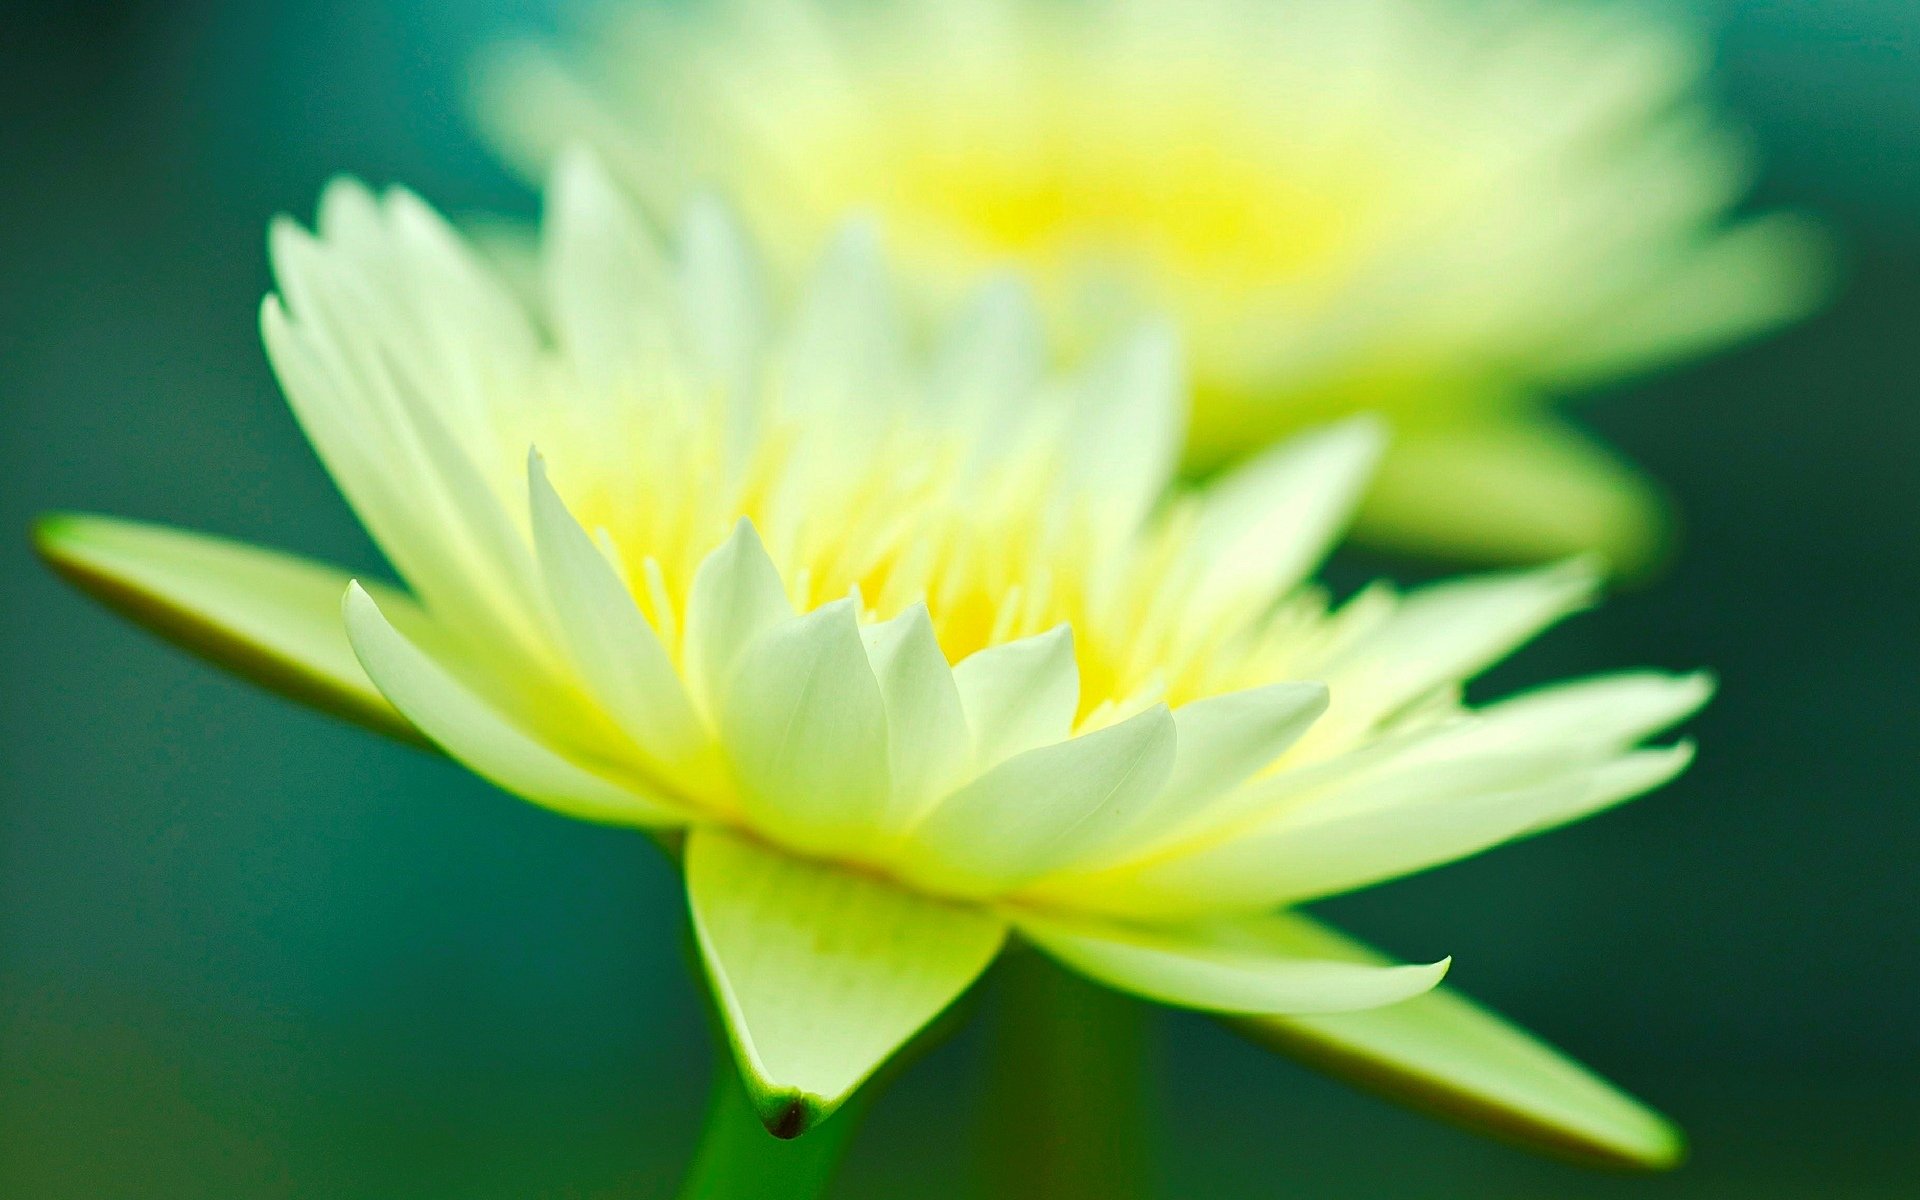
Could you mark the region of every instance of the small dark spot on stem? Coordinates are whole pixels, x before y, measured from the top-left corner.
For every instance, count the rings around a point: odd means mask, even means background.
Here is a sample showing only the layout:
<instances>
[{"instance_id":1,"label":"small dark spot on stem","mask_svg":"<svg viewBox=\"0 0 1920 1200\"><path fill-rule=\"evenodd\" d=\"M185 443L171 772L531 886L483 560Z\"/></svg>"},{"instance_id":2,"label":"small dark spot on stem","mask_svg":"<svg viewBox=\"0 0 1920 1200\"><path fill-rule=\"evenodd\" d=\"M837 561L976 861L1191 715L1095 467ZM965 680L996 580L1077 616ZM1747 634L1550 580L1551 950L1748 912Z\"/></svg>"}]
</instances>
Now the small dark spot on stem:
<instances>
[{"instance_id":1,"label":"small dark spot on stem","mask_svg":"<svg viewBox=\"0 0 1920 1200\"><path fill-rule=\"evenodd\" d=\"M790 1102L778 1115L775 1119L767 1124L768 1131L775 1137L785 1140L790 1140L805 1132L807 1125L805 1107L799 1100Z\"/></svg>"}]
</instances>

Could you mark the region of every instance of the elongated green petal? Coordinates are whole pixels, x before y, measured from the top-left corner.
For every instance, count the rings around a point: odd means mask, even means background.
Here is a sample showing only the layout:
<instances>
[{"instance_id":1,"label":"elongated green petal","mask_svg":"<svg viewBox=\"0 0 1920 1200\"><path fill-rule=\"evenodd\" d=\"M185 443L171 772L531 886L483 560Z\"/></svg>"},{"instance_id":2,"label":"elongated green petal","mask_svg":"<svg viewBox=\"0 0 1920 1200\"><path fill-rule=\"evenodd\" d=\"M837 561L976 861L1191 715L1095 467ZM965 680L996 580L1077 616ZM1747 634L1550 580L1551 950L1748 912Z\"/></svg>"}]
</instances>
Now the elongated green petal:
<instances>
[{"instance_id":1,"label":"elongated green petal","mask_svg":"<svg viewBox=\"0 0 1920 1200\"><path fill-rule=\"evenodd\" d=\"M431 744L381 696L355 658L340 615L340 599L350 579L346 571L220 538L149 524L99 516L57 515L43 518L35 528L35 546L50 565L68 581L147 630L250 681L289 698L402 741L426 747ZM398 614L412 607L407 598L383 588L380 602Z\"/></svg>"},{"instance_id":2,"label":"elongated green petal","mask_svg":"<svg viewBox=\"0 0 1920 1200\"><path fill-rule=\"evenodd\" d=\"M915 872L946 889L984 895L1015 886L1076 859L1128 822L1159 793L1173 765L1176 737L1172 716L1162 704L1118 724L1012 756L943 800L912 833L909 848Z\"/></svg>"},{"instance_id":3,"label":"elongated green petal","mask_svg":"<svg viewBox=\"0 0 1920 1200\"><path fill-rule=\"evenodd\" d=\"M724 698L719 726L741 787L741 803L757 827L793 844L824 853L871 837L885 815L890 785L887 713L878 683L868 662L852 599L837 601L768 629L746 648Z\"/></svg>"},{"instance_id":4,"label":"elongated green petal","mask_svg":"<svg viewBox=\"0 0 1920 1200\"><path fill-rule=\"evenodd\" d=\"M648 826L680 824L686 814L634 786L620 784L562 755L510 721L458 682L449 672L391 626L373 599L356 583L349 588L344 603L345 620L354 651L383 694L429 738L476 773L505 790L569 816L603 823Z\"/></svg>"},{"instance_id":5,"label":"elongated green petal","mask_svg":"<svg viewBox=\"0 0 1920 1200\"><path fill-rule=\"evenodd\" d=\"M1451 989L1443 988L1390 1007L1336 1015L1238 1018L1228 1024L1251 1039L1389 1098L1533 1149L1598 1164L1657 1169L1675 1166L1684 1155L1684 1139L1671 1123L1549 1046ZM1389 961L1364 946L1302 916L1290 914L1275 920L1289 926L1285 943L1296 954L1376 965Z\"/></svg>"},{"instance_id":6,"label":"elongated green petal","mask_svg":"<svg viewBox=\"0 0 1920 1200\"><path fill-rule=\"evenodd\" d=\"M953 671L973 740L976 766L987 768L1019 752L1065 739L1071 730L1079 698L1079 680L1070 627L1062 625L1048 632L983 649L961 661Z\"/></svg>"},{"instance_id":7,"label":"elongated green petal","mask_svg":"<svg viewBox=\"0 0 1920 1200\"><path fill-rule=\"evenodd\" d=\"M1405 432L1395 440L1359 512L1355 535L1378 546L1490 563L1526 563L1597 549L1618 574L1645 571L1659 557L1670 523L1666 502L1655 484L1616 453L1569 426L1542 417L1532 421L1483 422Z\"/></svg>"},{"instance_id":8,"label":"elongated green petal","mask_svg":"<svg viewBox=\"0 0 1920 1200\"><path fill-rule=\"evenodd\" d=\"M1162 929L1081 924L1036 917L1017 920L1018 932L1065 965L1112 987L1167 1004L1225 1013L1326 1013L1355 1011L1394 1004L1431 990L1445 974L1451 960L1425 965L1382 965L1297 953L1290 947L1285 920L1266 917Z\"/></svg>"},{"instance_id":9,"label":"elongated green petal","mask_svg":"<svg viewBox=\"0 0 1920 1200\"><path fill-rule=\"evenodd\" d=\"M686 874L695 934L750 1095L767 1127L780 1136L797 1136L833 1112L874 1070L962 993L995 957L1005 935L1004 922L981 910L943 904L870 877L793 857L715 829L695 829L687 839Z\"/></svg>"}]
</instances>

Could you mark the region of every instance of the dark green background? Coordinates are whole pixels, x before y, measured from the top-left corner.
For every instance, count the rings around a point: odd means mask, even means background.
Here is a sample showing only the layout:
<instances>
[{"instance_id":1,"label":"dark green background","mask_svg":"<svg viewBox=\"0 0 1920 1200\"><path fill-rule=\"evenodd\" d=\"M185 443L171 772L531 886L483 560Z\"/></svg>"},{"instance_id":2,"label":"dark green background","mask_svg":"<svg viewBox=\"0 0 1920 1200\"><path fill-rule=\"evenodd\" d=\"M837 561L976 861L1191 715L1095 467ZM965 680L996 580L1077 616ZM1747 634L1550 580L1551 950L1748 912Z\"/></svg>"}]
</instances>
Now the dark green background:
<instances>
[{"instance_id":1,"label":"dark green background","mask_svg":"<svg viewBox=\"0 0 1920 1200\"><path fill-rule=\"evenodd\" d=\"M88 507L253 537L366 567L374 558L278 401L253 332L268 216L307 211L330 172L409 182L447 209L532 208L465 133L457 84L462 59L493 30L548 19L540 0L495 9L409 0L341 3L35 4L0 15L0 451L0 576L6 580L0 717L0 1196L37 1200L120 1197L612 1197L666 1195L692 1136L706 1077L707 1035L682 963L674 879L637 837L569 823L490 791L458 770L258 696L124 627L45 576L24 548L25 523L46 507ZM1399 953L1456 956L1455 982L1515 1014L1679 1117L1697 1142L1693 1164L1666 1178L1595 1176L1481 1142L1353 1094L1186 1016L1160 1019L1167 1197L1911 1197L1920 1194L1920 838L1915 767L1920 585L1920 7L1907 0L1787 0L1717 5L1727 95L1758 131L1770 164L1762 198L1824 213L1846 241L1847 281L1830 313L1769 343L1592 400L1591 422L1672 485L1689 524L1683 553L1667 576L1550 636L1501 674L1506 683L1635 663L1719 669L1723 695L1697 723L1701 760L1676 787L1593 823L1327 907ZM847 1195L963 1194L978 1045L963 1037L907 1076L857 1143ZM1392 566L1348 559L1341 579Z\"/></svg>"}]
</instances>

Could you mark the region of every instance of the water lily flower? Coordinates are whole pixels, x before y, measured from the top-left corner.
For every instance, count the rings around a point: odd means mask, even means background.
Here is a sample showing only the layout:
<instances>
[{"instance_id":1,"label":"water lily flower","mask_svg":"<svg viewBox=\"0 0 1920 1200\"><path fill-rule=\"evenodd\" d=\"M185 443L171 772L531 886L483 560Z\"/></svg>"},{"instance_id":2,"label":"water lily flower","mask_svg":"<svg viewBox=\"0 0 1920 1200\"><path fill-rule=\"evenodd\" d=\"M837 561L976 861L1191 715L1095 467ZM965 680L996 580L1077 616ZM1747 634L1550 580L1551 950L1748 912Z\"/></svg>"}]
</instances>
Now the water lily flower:
<instances>
[{"instance_id":1,"label":"water lily flower","mask_svg":"<svg viewBox=\"0 0 1920 1200\"><path fill-rule=\"evenodd\" d=\"M798 261L844 211L863 207L883 216L894 250L934 307L945 308L986 270L1010 263L1037 280L1053 338L1073 348L1141 308L1173 316L1188 348L1196 395L1186 465L1201 472L1346 413L1386 413L1397 435L1360 517L1358 535L1398 549L1522 563L1598 548L1623 570L1646 565L1666 525L1659 489L1617 455L1550 412L1541 399L1693 356L1803 315L1822 293L1821 239L1795 215L1729 218L1752 176L1750 148L1699 95L1709 55L1703 41L1640 6L1440 0L926 0L714 0L674 5L615 3L569 46L510 45L485 63L477 90L480 120L509 158L537 175L562 143L585 138L656 212L672 213L693 186L725 186L787 261Z\"/></svg>"},{"instance_id":2,"label":"water lily flower","mask_svg":"<svg viewBox=\"0 0 1920 1200\"><path fill-rule=\"evenodd\" d=\"M211 538L99 517L49 518L41 551L79 586L213 660L331 712L442 751L506 791L575 818L653 831L678 849L698 948L750 1093L768 1128L789 1136L816 1124L975 980L1013 937L1100 983L1166 1004L1281 1023L1260 1027L1547 1126L1597 1153L1650 1162L1673 1152L1665 1124L1489 1015L1444 996L1385 1027L1313 1024L1429 994L1448 962L1396 965L1326 930L1294 906L1451 861L1593 813L1672 778L1691 748L1640 745L1705 700L1702 677L1641 672L1566 684L1469 710L1461 682L1591 597L1593 569L1574 563L1452 582L1404 594L1375 587L1336 607L1303 581L1337 533L1380 447L1376 425L1356 420L1291 441L1205 488L1164 498L1179 446L1182 375L1166 332L1144 326L1073 374L1049 372L1033 307L1015 283L991 283L935 348L904 337L871 228L843 230L798 296L785 301L724 206L696 201L670 240L657 237L590 160L569 157L549 193L537 310L409 192L330 187L313 234L283 220L270 238L278 289L263 306L265 344L302 427L406 586L350 581L345 571Z\"/></svg>"}]
</instances>

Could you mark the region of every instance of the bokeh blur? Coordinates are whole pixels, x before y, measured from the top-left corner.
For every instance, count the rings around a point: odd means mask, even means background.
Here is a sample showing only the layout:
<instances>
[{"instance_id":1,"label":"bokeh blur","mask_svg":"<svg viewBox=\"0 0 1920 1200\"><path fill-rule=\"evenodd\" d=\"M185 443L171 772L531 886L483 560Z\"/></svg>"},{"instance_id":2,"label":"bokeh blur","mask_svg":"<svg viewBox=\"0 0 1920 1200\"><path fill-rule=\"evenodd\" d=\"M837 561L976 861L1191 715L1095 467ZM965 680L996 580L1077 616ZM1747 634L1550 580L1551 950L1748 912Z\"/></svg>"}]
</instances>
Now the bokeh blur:
<instances>
[{"instance_id":1,"label":"bokeh blur","mask_svg":"<svg viewBox=\"0 0 1920 1200\"><path fill-rule=\"evenodd\" d=\"M268 217L310 207L330 174L409 183L446 210L531 213L534 200L491 161L465 125L463 64L494 35L553 26L550 0L95 3L11 4L0 46L0 462L0 670L0 1196L28 1200L119 1197L564 1198L670 1196L701 1116L711 1045L684 957L674 875L639 836L567 822L491 791L461 770L267 698L148 639L64 588L32 561L23 531L38 510L83 507L228 533L377 571L377 560L280 403L255 336ZM1827 314L1763 345L1583 401L1584 419L1670 485L1687 527L1666 572L1547 637L1490 680L1490 689L1631 663L1718 669L1723 693L1697 724L1700 763L1674 787L1588 825L1329 905L1347 926L1410 958L1456 955L1454 983L1528 1024L1681 1120L1695 1141L1693 1162L1667 1177L1599 1176L1466 1136L1328 1082L1194 1017L1158 1015L1161 1195L1484 1200L1489 1197L1908 1198L1920 1192L1920 783L1914 735L1920 678L1920 7L1907 0L1724 0L1697 10L1721 46L1720 89L1766 149L1760 205L1804 207L1828 218L1844 242L1846 283ZM981 1081L976 1029L909 1071L859 1136L843 1184L847 1196L966 1196L981 1190L966 1144ZM1434 568L1348 554L1333 570L1340 585Z\"/></svg>"}]
</instances>

